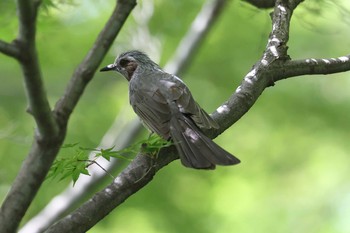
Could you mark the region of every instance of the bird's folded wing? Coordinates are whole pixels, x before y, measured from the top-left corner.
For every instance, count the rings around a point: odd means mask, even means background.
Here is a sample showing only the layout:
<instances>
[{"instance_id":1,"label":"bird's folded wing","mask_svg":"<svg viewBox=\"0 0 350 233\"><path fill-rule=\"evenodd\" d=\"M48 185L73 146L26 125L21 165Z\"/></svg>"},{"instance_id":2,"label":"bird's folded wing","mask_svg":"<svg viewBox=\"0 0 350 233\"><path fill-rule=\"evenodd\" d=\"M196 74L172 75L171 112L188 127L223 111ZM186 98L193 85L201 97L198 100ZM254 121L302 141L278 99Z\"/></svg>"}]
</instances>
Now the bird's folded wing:
<instances>
[{"instance_id":1,"label":"bird's folded wing","mask_svg":"<svg viewBox=\"0 0 350 233\"><path fill-rule=\"evenodd\" d=\"M135 112L141 119L144 124L152 131L163 137L165 139L169 139L169 128L170 112L167 103L162 96L155 92L149 91L140 90L130 95L130 102Z\"/></svg>"},{"instance_id":2,"label":"bird's folded wing","mask_svg":"<svg viewBox=\"0 0 350 233\"><path fill-rule=\"evenodd\" d=\"M219 128L217 122L212 119L198 104L193 98L191 92L187 87L180 79L175 76L161 79L160 83L165 87L167 91L161 94L167 95L167 99L172 100L176 102L179 109L182 113L189 116L195 122L198 127L207 129L214 128ZM170 74L164 74L170 76Z\"/></svg>"}]
</instances>

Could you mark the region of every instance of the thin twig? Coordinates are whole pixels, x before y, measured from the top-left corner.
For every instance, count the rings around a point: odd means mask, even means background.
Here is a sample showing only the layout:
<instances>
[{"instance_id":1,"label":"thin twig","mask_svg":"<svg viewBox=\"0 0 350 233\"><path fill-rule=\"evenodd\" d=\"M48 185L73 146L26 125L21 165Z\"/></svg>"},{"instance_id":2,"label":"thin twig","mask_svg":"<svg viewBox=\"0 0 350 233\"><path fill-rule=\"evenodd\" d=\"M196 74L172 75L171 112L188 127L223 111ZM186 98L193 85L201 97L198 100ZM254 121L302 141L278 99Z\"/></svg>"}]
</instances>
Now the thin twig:
<instances>
[{"instance_id":1,"label":"thin twig","mask_svg":"<svg viewBox=\"0 0 350 233\"><path fill-rule=\"evenodd\" d=\"M86 168L92 165L93 164L95 164L99 167L107 174L113 179L116 178L102 166L97 162L94 160L79 160L77 161L88 162L90 163L86 166Z\"/></svg>"}]
</instances>

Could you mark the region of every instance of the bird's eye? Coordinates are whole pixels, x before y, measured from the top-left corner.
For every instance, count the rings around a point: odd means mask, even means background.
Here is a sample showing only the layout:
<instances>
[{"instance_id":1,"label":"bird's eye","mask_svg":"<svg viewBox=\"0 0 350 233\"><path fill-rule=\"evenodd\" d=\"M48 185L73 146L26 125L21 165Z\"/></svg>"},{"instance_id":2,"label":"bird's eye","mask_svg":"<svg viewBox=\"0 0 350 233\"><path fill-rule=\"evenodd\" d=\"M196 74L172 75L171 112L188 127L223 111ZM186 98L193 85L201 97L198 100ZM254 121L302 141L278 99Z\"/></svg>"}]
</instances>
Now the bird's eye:
<instances>
[{"instance_id":1,"label":"bird's eye","mask_svg":"<svg viewBox=\"0 0 350 233\"><path fill-rule=\"evenodd\" d=\"M120 66L124 68L126 67L129 62L127 59L121 59L119 62Z\"/></svg>"}]
</instances>

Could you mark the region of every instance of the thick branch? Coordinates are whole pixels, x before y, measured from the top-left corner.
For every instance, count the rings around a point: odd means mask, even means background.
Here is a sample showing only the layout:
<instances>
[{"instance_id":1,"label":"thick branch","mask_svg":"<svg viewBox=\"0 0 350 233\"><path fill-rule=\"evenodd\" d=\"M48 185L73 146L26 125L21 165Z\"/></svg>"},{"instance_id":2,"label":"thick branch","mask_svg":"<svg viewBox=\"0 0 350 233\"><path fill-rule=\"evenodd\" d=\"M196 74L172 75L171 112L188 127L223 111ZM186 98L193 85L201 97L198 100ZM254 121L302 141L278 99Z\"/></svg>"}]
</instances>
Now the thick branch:
<instances>
[{"instance_id":1,"label":"thick branch","mask_svg":"<svg viewBox=\"0 0 350 233\"><path fill-rule=\"evenodd\" d=\"M17 0L17 6L19 22L19 32L18 37L17 39L23 43L29 44L33 45L35 43L36 23L37 12L39 5L40 4L34 4L33 1L19 0Z\"/></svg>"},{"instance_id":2,"label":"thick branch","mask_svg":"<svg viewBox=\"0 0 350 233\"><path fill-rule=\"evenodd\" d=\"M19 57L19 52L20 54L18 47L17 47L13 44L8 43L4 41L0 40L0 52L4 54L12 57L17 58Z\"/></svg>"},{"instance_id":3,"label":"thick branch","mask_svg":"<svg viewBox=\"0 0 350 233\"><path fill-rule=\"evenodd\" d=\"M46 143L39 143L36 139L33 143L32 148L22 166L20 171L12 185L10 190L1 206L0 215L0 233L10 233L15 232L20 222L36 194L47 173L55 155L58 153L62 141L54 141Z\"/></svg>"},{"instance_id":4,"label":"thick branch","mask_svg":"<svg viewBox=\"0 0 350 233\"><path fill-rule=\"evenodd\" d=\"M41 139L45 137L51 137L58 134L58 129L56 124L55 124L47 98L43 82L35 44L37 9L40 4L34 4L33 1L23 0L18 0L17 3L19 22L19 32L15 43L20 52L18 59L22 68L24 76L25 86L29 103L28 111L32 114L36 122L38 129L38 135Z\"/></svg>"},{"instance_id":5,"label":"thick branch","mask_svg":"<svg viewBox=\"0 0 350 233\"><path fill-rule=\"evenodd\" d=\"M350 55L340 57L336 58L320 59L309 58L311 59L295 60L287 61L281 66L277 66L275 70L272 67L273 73L280 73L280 75L273 80L276 81L288 78L302 75L331 74L348 71L350 70Z\"/></svg>"},{"instance_id":6,"label":"thick branch","mask_svg":"<svg viewBox=\"0 0 350 233\"><path fill-rule=\"evenodd\" d=\"M289 60L289 56L287 54L287 44L289 37L289 27L291 18L293 11L298 4L291 0L277 0L274 9L272 16L272 30L270 34L266 48L260 60L254 65L252 69L244 78L241 84L229 99L216 110L212 115L215 120L219 122L222 127L215 132L212 132L212 137L216 136L224 131L243 116L254 104L266 87L273 85L274 75L270 71L271 64L278 64L283 63L287 60Z\"/></svg>"}]
</instances>

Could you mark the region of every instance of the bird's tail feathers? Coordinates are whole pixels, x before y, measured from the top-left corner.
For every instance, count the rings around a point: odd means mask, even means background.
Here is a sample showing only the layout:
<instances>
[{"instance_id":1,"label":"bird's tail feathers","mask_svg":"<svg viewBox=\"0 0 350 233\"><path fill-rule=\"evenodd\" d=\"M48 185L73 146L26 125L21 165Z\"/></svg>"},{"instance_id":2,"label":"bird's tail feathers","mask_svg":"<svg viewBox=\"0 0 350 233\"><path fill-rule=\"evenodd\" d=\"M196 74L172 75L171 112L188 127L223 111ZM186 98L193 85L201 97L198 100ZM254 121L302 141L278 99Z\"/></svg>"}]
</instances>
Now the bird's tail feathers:
<instances>
[{"instance_id":1,"label":"bird's tail feathers","mask_svg":"<svg viewBox=\"0 0 350 233\"><path fill-rule=\"evenodd\" d=\"M240 160L229 153L219 146L209 138L202 133L200 129L196 126L192 120L182 114L172 117L170 124L170 133L172 138L179 153L180 158L183 165L187 167L195 168L200 169L215 169L215 165L232 165L236 164L240 162Z\"/></svg>"}]
</instances>

